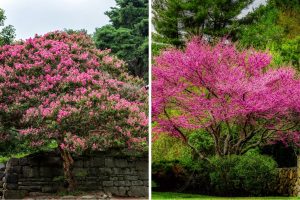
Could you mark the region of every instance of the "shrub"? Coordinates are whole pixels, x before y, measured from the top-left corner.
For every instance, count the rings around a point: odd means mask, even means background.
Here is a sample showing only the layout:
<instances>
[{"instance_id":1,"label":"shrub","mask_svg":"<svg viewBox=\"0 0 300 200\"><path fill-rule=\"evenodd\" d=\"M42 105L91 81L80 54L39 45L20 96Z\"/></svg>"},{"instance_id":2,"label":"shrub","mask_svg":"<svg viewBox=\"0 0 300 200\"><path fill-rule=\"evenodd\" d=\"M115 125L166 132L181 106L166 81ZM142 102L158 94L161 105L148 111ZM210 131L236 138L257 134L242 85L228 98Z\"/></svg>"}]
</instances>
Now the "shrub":
<instances>
[{"instance_id":1,"label":"shrub","mask_svg":"<svg viewBox=\"0 0 300 200\"><path fill-rule=\"evenodd\" d=\"M170 161L161 161L152 163L152 179L155 183L155 190L162 191L174 191L181 192L186 191L199 192L203 194L208 193L210 184L209 183L209 178L208 169L209 165L204 161L197 161L184 162L177 160Z\"/></svg>"},{"instance_id":2,"label":"shrub","mask_svg":"<svg viewBox=\"0 0 300 200\"><path fill-rule=\"evenodd\" d=\"M277 174L277 170L276 169L277 165L275 161L270 157L254 153L250 153L241 156L239 155L233 155L226 157L214 157L212 160L213 169L210 173L210 177L211 183L215 189L216 193L220 195L236 195L240 196L247 195L254 196L267 195L271 193L274 186Z\"/></svg>"},{"instance_id":3,"label":"shrub","mask_svg":"<svg viewBox=\"0 0 300 200\"><path fill-rule=\"evenodd\" d=\"M189 162L193 159L191 149L181 141L175 138L169 136L165 134L155 135L155 132L153 138L155 139L152 144L152 162L167 161L179 160L179 161L184 163Z\"/></svg>"}]
</instances>

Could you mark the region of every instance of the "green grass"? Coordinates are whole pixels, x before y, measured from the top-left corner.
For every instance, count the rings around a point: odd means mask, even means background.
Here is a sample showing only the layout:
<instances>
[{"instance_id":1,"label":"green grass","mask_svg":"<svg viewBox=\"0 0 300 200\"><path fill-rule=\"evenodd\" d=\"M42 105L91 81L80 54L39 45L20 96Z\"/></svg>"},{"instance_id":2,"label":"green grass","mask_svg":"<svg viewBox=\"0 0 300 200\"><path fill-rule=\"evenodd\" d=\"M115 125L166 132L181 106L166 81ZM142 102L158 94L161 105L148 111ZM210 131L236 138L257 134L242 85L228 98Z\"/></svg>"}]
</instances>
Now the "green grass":
<instances>
[{"instance_id":1,"label":"green grass","mask_svg":"<svg viewBox=\"0 0 300 200\"><path fill-rule=\"evenodd\" d=\"M162 192L152 192L152 199L155 200L165 199L172 200L186 199L193 200L201 199L206 200L216 200L214 199L221 200L231 200L229 199L238 200L261 200L259 199L265 200L265 199L269 200L273 200L273 199L277 200L300 199L300 198L292 197L218 197L210 196L195 194L180 193Z\"/></svg>"}]
</instances>

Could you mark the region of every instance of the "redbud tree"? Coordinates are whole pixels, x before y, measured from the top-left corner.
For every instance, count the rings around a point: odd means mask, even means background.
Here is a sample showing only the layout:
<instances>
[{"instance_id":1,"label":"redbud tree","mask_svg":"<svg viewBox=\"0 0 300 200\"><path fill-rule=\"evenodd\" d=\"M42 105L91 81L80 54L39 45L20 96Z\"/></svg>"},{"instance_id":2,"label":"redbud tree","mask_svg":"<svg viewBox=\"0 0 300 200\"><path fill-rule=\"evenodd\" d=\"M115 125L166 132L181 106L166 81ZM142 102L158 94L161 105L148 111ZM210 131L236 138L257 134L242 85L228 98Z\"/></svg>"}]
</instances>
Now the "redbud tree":
<instances>
[{"instance_id":1,"label":"redbud tree","mask_svg":"<svg viewBox=\"0 0 300 200\"><path fill-rule=\"evenodd\" d=\"M142 80L130 76L125 70L124 63L116 58L109 55L109 51L97 50L90 37L82 33L70 34L63 32L52 32L41 36L37 36L13 45L7 45L0 48L0 121L2 138L9 138L8 129L13 128L24 138L30 139L32 146L37 148L47 144L54 139L58 144L63 162L65 177L69 184L69 190L74 189L76 182L72 173L73 162L72 154L81 153L85 151L102 150L113 147L143 151L147 149L147 93Z\"/></svg>"},{"instance_id":2,"label":"redbud tree","mask_svg":"<svg viewBox=\"0 0 300 200\"><path fill-rule=\"evenodd\" d=\"M156 57L153 68L152 96L152 112L155 123L153 131L155 137L163 133L179 139L192 148L195 154L202 159L208 159L209 154L220 156L235 154L240 155L245 153L249 150L279 140L287 143L291 142L300 146L299 122L300 102L300 82L296 72L290 67L270 68L271 57L267 54L253 50L237 50L234 45L224 41L212 46L198 39L192 39L186 46L185 50L172 49L162 52L160 56ZM200 143L206 143L202 139L211 141L212 150L208 152L205 148L198 148ZM196 138L194 132L198 132Z\"/></svg>"}]
</instances>

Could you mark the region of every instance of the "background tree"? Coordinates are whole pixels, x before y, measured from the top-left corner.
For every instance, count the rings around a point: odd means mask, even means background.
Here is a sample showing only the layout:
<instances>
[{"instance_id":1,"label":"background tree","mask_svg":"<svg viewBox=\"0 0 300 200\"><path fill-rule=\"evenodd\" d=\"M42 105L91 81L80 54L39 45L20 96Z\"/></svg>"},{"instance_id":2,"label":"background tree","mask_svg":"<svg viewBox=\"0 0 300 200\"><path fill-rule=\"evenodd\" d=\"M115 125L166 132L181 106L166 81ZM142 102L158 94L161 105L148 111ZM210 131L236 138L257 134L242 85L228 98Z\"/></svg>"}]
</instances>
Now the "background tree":
<instances>
[{"instance_id":1,"label":"background tree","mask_svg":"<svg viewBox=\"0 0 300 200\"><path fill-rule=\"evenodd\" d=\"M116 0L117 6L113 8L105 14L110 18L111 25L107 25L100 28L97 28L94 34L94 40L98 48L103 49L109 48L114 54L128 63L128 68L131 74L141 77L148 81L148 0Z\"/></svg>"},{"instance_id":2,"label":"background tree","mask_svg":"<svg viewBox=\"0 0 300 200\"><path fill-rule=\"evenodd\" d=\"M11 44L13 41L15 37L15 30L13 26L12 25L4 26L4 22L6 18L5 14L3 9L0 8L0 27L2 27L1 31L0 32L0 46L2 46L6 44Z\"/></svg>"},{"instance_id":3,"label":"background tree","mask_svg":"<svg viewBox=\"0 0 300 200\"><path fill-rule=\"evenodd\" d=\"M299 70L300 62L299 30L300 24L300 5L299 1L289 0L284 1L270 0L266 6L262 6L242 19L244 25L240 25L235 31L235 34L233 40L237 41L244 48L255 47L253 48L264 50L269 49L274 57L275 64L280 65L283 63L290 63Z\"/></svg>"},{"instance_id":4,"label":"background tree","mask_svg":"<svg viewBox=\"0 0 300 200\"><path fill-rule=\"evenodd\" d=\"M239 155L244 154L251 149L264 145L272 140L285 138L299 145L299 118L299 98L300 82L292 68L281 68L276 70L268 68L271 60L270 56L264 53L246 50L239 52L233 45L222 42L213 47L202 41L195 39L188 43L185 50L172 49L164 52L156 58L153 68L153 74L154 78L152 87L153 91L153 120L158 123L154 128L155 133L167 133L171 136L180 139L191 148L198 157L205 159L212 155L222 156L235 154ZM204 141L202 144L196 141Z\"/></svg>"},{"instance_id":5,"label":"background tree","mask_svg":"<svg viewBox=\"0 0 300 200\"><path fill-rule=\"evenodd\" d=\"M73 190L76 185L72 172L73 163L72 154L78 154L86 151L101 150L112 147L142 151L147 149L148 122L146 114L147 106L147 92L142 86L143 80L129 76L124 68L124 62L108 55L109 52L96 49L91 39L83 33L68 34L64 32L53 32L11 45L7 45L0 48L0 132L1 138L9 140L12 133L17 134L24 140L30 141L30 147L39 148L54 142L58 144L63 163L65 177L69 185L69 190Z\"/></svg>"},{"instance_id":6,"label":"background tree","mask_svg":"<svg viewBox=\"0 0 300 200\"><path fill-rule=\"evenodd\" d=\"M212 0L194 0L190 1L178 0L153 0L153 23L156 31L171 42L171 44L178 45L183 44L183 36L187 34L194 35L201 35L205 34L212 37L221 37L230 35L231 32L239 21L237 17L243 9L253 2L253 0L225 0L227 1L219 0L216 1Z\"/></svg>"}]
</instances>

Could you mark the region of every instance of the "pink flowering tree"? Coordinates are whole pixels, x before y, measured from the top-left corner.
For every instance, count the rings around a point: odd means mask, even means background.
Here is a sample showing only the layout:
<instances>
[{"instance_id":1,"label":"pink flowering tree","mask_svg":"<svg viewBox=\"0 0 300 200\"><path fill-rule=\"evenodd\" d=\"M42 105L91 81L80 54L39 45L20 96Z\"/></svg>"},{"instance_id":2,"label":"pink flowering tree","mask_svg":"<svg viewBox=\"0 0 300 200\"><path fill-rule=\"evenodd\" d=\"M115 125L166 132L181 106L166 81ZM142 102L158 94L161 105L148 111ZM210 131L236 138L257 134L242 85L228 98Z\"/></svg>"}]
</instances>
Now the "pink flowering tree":
<instances>
[{"instance_id":1,"label":"pink flowering tree","mask_svg":"<svg viewBox=\"0 0 300 200\"><path fill-rule=\"evenodd\" d=\"M114 57L109 55L109 51L97 50L90 38L84 34L68 34L64 32L52 32L47 34L23 41L13 45L2 46L0 49L0 125L5 128L1 129L1 138L7 138L6 127L11 127L19 133L22 137L30 139L32 147L40 147L54 140L58 143L63 162L65 177L69 184L69 190L74 189L76 182L72 174L73 159L72 154L86 151L101 150L113 147L127 148L140 151L145 151L147 147L148 124L147 115L147 93L143 81L126 74L123 62Z\"/></svg>"},{"instance_id":2,"label":"pink flowering tree","mask_svg":"<svg viewBox=\"0 0 300 200\"><path fill-rule=\"evenodd\" d=\"M192 148L195 154L202 159L207 159L210 153L219 156L234 154L240 155L245 153L249 150L280 139L285 142L291 142L300 146L299 122L300 104L300 81L296 71L289 67L283 67L276 69L270 67L271 58L268 54L249 50L240 51L227 42L220 42L213 47L198 39L194 39L187 44L185 50L171 49L161 53L155 60L153 68L152 96L152 107L153 119L156 123L153 128L154 138L163 133L179 139ZM195 142L202 143L201 139L205 139L211 142L212 151L208 152L203 148L199 148Z\"/></svg>"}]
</instances>

